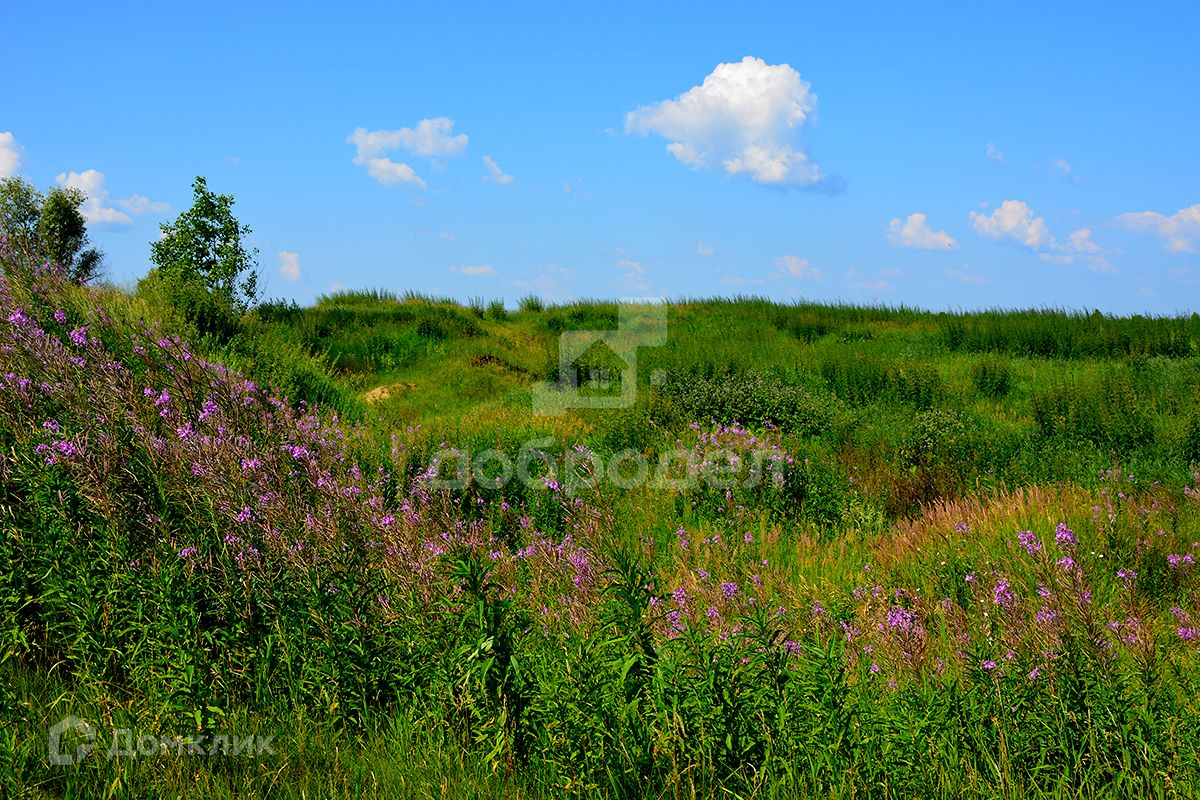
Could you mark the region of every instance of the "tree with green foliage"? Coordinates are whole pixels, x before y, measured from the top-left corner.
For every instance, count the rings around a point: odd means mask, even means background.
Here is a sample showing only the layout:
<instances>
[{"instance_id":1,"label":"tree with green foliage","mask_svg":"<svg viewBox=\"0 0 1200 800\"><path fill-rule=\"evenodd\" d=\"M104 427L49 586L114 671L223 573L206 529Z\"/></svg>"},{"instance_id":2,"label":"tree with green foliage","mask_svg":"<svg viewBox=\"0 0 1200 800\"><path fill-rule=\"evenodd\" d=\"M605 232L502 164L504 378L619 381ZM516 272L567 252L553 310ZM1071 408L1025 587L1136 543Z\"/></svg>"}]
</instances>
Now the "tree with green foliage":
<instances>
[{"instance_id":1,"label":"tree with green foliage","mask_svg":"<svg viewBox=\"0 0 1200 800\"><path fill-rule=\"evenodd\" d=\"M15 176L0 180L0 236L4 237L9 248L19 252L32 252L37 250L37 228L42 206L43 197L34 186L21 178Z\"/></svg>"},{"instance_id":2,"label":"tree with green foliage","mask_svg":"<svg viewBox=\"0 0 1200 800\"><path fill-rule=\"evenodd\" d=\"M86 220L80 209L87 196L76 188L53 187L45 197L23 178L13 177L0 181L0 235L4 236L8 247L33 259L51 262L63 268L71 279L78 283L86 283L99 275L103 257L101 252L90 244L87 233Z\"/></svg>"},{"instance_id":3,"label":"tree with green foliage","mask_svg":"<svg viewBox=\"0 0 1200 800\"><path fill-rule=\"evenodd\" d=\"M37 234L43 254L47 260L62 267L75 283L85 283L95 278L99 274L102 258L100 251L89 243L86 227L86 221L80 209L87 196L81 191L74 188L54 187L43 201L37 227Z\"/></svg>"},{"instance_id":4,"label":"tree with green foliage","mask_svg":"<svg viewBox=\"0 0 1200 800\"><path fill-rule=\"evenodd\" d=\"M194 204L171 224L161 224L162 239L151 243L152 251L151 259L163 279L172 285L193 287L197 284L241 312L253 306L258 300L256 261L258 252L256 248L247 248L246 239L251 233L250 227L239 223L232 213L233 196L213 194L203 177L197 177L193 184Z\"/></svg>"}]
</instances>

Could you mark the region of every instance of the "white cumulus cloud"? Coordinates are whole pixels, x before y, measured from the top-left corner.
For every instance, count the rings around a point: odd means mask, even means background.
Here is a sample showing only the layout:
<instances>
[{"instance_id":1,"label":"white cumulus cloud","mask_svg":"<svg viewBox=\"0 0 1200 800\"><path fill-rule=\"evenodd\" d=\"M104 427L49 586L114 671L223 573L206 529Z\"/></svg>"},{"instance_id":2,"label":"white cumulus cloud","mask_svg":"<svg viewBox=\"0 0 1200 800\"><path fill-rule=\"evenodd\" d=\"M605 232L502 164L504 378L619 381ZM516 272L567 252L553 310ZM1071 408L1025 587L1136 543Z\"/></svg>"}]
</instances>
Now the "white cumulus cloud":
<instances>
[{"instance_id":1,"label":"white cumulus cloud","mask_svg":"<svg viewBox=\"0 0 1200 800\"><path fill-rule=\"evenodd\" d=\"M356 163L363 163L357 159L369 159L391 150L402 149L424 157L452 157L461 155L466 149L469 139L466 134L452 134L454 121L445 117L420 120L415 127L372 131L359 127L347 139L358 148Z\"/></svg>"},{"instance_id":2,"label":"white cumulus cloud","mask_svg":"<svg viewBox=\"0 0 1200 800\"><path fill-rule=\"evenodd\" d=\"M741 62L720 64L699 84L675 98L639 108L626 114L625 129L628 134L657 134L669 140L667 150L680 162L692 169L723 169L728 175L744 175L756 183L780 187L840 188L838 179L825 175L809 157L798 140L798 132L816 111L817 97L795 69L786 64L769 65L761 59L747 56Z\"/></svg>"},{"instance_id":3,"label":"white cumulus cloud","mask_svg":"<svg viewBox=\"0 0 1200 800\"><path fill-rule=\"evenodd\" d=\"M462 275L478 277L483 276L489 276L494 275L494 270L492 266L486 265L466 265L453 267L452 271Z\"/></svg>"},{"instance_id":4,"label":"white cumulus cloud","mask_svg":"<svg viewBox=\"0 0 1200 800\"><path fill-rule=\"evenodd\" d=\"M484 180L494 183L504 185L513 183L515 179L512 175L505 174L496 161L489 155L485 155L483 158L484 163L488 170L488 175L484 176Z\"/></svg>"},{"instance_id":5,"label":"white cumulus cloud","mask_svg":"<svg viewBox=\"0 0 1200 800\"><path fill-rule=\"evenodd\" d=\"M280 261L279 270L280 274L289 281L295 281L299 279L301 275L300 258L299 253L285 250L277 254Z\"/></svg>"},{"instance_id":6,"label":"white cumulus cloud","mask_svg":"<svg viewBox=\"0 0 1200 800\"><path fill-rule=\"evenodd\" d=\"M1013 239L1030 248L1037 250L1049 243L1052 239L1047 224L1043 218L1035 217L1028 205L1018 200L1006 200L988 216L972 210L969 214L973 226L980 234L996 240L1007 238Z\"/></svg>"},{"instance_id":7,"label":"white cumulus cloud","mask_svg":"<svg viewBox=\"0 0 1200 800\"><path fill-rule=\"evenodd\" d=\"M386 157L375 157L366 162L368 174L384 186L392 186L400 184L412 186L421 189L425 189L427 185L408 164L396 162Z\"/></svg>"},{"instance_id":8,"label":"white cumulus cloud","mask_svg":"<svg viewBox=\"0 0 1200 800\"><path fill-rule=\"evenodd\" d=\"M922 213L913 213L902 223L899 218L892 218L888 230L888 242L895 246L920 249L939 250L953 250L957 248L957 241L944 231L934 231L929 227L926 215Z\"/></svg>"},{"instance_id":9,"label":"white cumulus cloud","mask_svg":"<svg viewBox=\"0 0 1200 800\"><path fill-rule=\"evenodd\" d=\"M1200 237L1200 204L1196 204L1168 216L1157 212L1147 211L1126 213L1117 217L1117 223L1131 230L1148 232L1160 236L1165 240L1166 248L1172 252L1192 252L1195 248L1195 240Z\"/></svg>"},{"instance_id":10,"label":"white cumulus cloud","mask_svg":"<svg viewBox=\"0 0 1200 800\"><path fill-rule=\"evenodd\" d=\"M22 148L16 140L13 132L0 132L0 178L6 178L16 175L21 163Z\"/></svg>"},{"instance_id":11,"label":"white cumulus cloud","mask_svg":"<svg viewBox=\"0 0 1200 800\"><path fill-rule=\"evenodd\" d=\"M798 278L819 280L822 276L821 271L811 265L807 259L792 255L785 255L775 259L774 264L778 274Z\"/></svg>"},{"instance_id":12,"label":"white cumulus cloud","mask_svg":"<svg viewBox=\"0 0 1200 800\"><path fill-rule=\"evenodd\" d=\"M136 193L127 198L113 198L107 190L103 173L92 168L81 173L73 171L61 173L56 176L57 183L65 188L77 189L85 194L86 198L80 209L86 221L94 225L128 225L133 221L130 215L139 216L152 213L165 213L170 211L170 206L163 202L153 201L142 195Z\"/></svg>"},{"instance_id":13,"label":"white cumulus cloud","mask_svg":"<svg viewBox=\"0 0 1200 800\"><path fill-rule=\"evenodd\" d=\"M424 189L427 185L408 164L394 160L383 154L399 149L427 158L456 157L465 151L468 141L467 134L453 134L454 121L445 117L420 120L414 128L371 131L359 126L346 140L357 147L353 163L366 167L369 175L385 186L406 185Z\"/></svg>"},{"instance_id":14,"label":"white cumulus cloud","mask_svg":"<svg viewBox=\"0 0 1200 800\"><path fill-rule=\"evenodd\" d=\"M1110 252L1092 240L1090 228L1080 228L1070 233L1065 243L1059 242L1051 233L1044 219L1036 216L1028 205L1018 200L1006 200L989 215L973 211L969 212L973 227L980 234L996 240L1011 239L1038 253L1040 258L1048 263L1071 264L1081 258L1092 271L1110 273L1116 271L1107 259L1106 254Z\"/></svg>"}]
</instances>

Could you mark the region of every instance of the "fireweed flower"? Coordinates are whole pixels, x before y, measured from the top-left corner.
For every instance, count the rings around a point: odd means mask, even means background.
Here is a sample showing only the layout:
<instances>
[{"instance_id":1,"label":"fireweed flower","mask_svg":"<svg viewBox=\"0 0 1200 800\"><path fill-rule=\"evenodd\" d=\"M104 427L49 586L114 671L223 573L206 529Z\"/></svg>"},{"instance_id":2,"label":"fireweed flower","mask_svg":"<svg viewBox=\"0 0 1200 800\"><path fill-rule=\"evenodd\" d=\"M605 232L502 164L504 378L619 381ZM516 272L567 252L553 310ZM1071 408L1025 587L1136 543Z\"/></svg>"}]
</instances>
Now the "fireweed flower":
<instances>
[{"instance_id":1,"label":"fireweed flower","mask_svg":"<svg viewBox=\"0 0 1200 800\"><path fill-rule=\"evenodd\" d=\"M1007 609L1013 608L1016 604L1016 596L1012 591L1011 586L1007 580L1002 578L994 585L994 603L1002 608Z\"/></svg>"},{"instance_id":2,"label":"fireweed flower","mask_svg":"<svg viewBox=\"0 0 1200 800\"><path fill-rule=\"evenodd\" d=\"M888 610L887 618L887 625L893 629L898 629L904 632L913 632L916 625L916 615L908 609L901 607L895 607Z\"/></svg>"},{"instance_id":3,"label":"fireweed flower","mask_svg":"<svg viewBox=\"0 0 1200 800\"><path fill-rule=\"evenodd\" d=\"M997 668L997 664L994 660L984 660L981 664L981 668L985 671L991 671Z\"/></svg>"},{"instance_id":4,"label":"fireweed flower","mask_svg":"<svg viewBox=\"0 0 1200 800\"><path fill-rule=\"evenodd\" d=\"M1034 555L1043 549L1042 543L1032 531L1025 531L1018 533L1018 545L1029 554Z\"/></svg>"},{"instance_id":5,"label":"fireweed flower","mask_svg":"<svg viewBox=\"0 0 1200 800\"><path fill-rule=\"evenodd\" d=\"M1078 541L1072 529L1068 528L1065 523L1059 523L1056 529L1055 540L1059 548L1065 552L1073 549L1077 547Z\"/></svg>"}]
</instances>

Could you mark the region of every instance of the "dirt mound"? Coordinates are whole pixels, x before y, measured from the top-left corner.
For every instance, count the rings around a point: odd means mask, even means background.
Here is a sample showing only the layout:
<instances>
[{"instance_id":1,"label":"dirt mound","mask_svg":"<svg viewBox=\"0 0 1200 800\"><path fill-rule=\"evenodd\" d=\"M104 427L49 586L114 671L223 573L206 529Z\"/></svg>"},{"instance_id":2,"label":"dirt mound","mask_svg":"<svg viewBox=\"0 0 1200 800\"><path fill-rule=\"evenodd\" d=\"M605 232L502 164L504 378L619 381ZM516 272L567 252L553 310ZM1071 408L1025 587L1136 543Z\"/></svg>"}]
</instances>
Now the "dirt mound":
<instances>
[{"instance_id":1,"label":"dirt mound","mask_svg":"<svg viewBox=\"0 0 1200 800\"><path fill-rule=\"evenodd\" d=\"M411 390L417 388L416 384L401 382L398 382L384 386L380 386L368 391L364 395L364 400L369 403L381 402L404 390Z\"/></svg>"}]
</instances>

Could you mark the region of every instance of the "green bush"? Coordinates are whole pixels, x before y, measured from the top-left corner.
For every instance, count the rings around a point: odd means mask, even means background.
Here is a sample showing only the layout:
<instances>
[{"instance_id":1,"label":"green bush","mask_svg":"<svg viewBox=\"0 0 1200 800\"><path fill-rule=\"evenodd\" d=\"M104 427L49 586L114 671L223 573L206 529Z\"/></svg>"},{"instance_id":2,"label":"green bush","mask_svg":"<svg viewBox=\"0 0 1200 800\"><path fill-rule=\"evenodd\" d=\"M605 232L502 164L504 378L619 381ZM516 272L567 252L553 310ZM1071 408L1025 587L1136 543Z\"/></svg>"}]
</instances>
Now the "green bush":
<instances>
[{"instance_id":1,"label":"green bush","mask_svg":"<svg viewBox=\"0 0 1200 800\"><path fill-rule=\"evenodd\" d=\"M1153 408L1148 405L1149 398L1136 392L1128 372L1110 370L1089 385L1078 381L1061 381L1035 394L1032 401L1035 421L1044 437L1091 443L1114 451L1118 454L1128 454L1153 442L1154 436Z\"/></svg>"},{"instance_id":2,"label":"green bush","mask_svg":"<svg viewBox=\"0 0 1200 800\"><path fill-rule=\"evenodd\" d=\"M154 307L175 312L202 337L210 338L219 344L226 344L241 331L241 315L227 296L212 292L200 278L181 271L165 272L153 268L138 284L136 292Z\"/></svg>"},{"instance_id":3,"label":"green bush","mask_svg":"<svg viewBox=\"0 0 1200 800\"><path fill-rule=\"evenodd\" d=\"M518 305L519 309L526 312L539 313L545 310L545 305L543 300L535 294L529 294L520 299Z\"/></svg>"},{"instance_id":4,"label":"green bush","mask_svg":"<svg viewBox=\"0 0 1200 800\"><path fill-rule=\"evenodd\" d=\"M676 373L669 376L663 391L686 422L730 424L736 422L749 426L773 426L787 432L805 436L818 435L827 431L835 422L839 409L836 399L775 376L752 372L740 374L708 377L697 373Z\"/></svg>"},{"instance_id":5,"label":"green bush","mask_svg":"<svg viewBox=\"0 0 1200 800\"><path fill-rule=\"evenodd\" d=\"M1002 356L993 356L989 355L977 360L972 367L972 381L977 391L982 395L990 398L997 399L1007 396L1011 388L1012 379L1010 361Z\"/></svg>"},{"instance_id":6,"label":"green bush","mask_svg":"<svg viewBox=\"0 0 1200 800\"><path fill-rule=\"evenodd\" d=\"M486 313L488 318L494 321L503 321L508 319L508 312L502 300L494 300L488 304Z\"/></svg>"}]
</instances>

